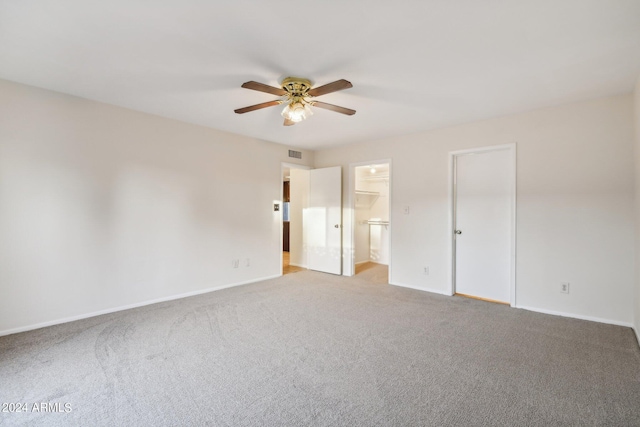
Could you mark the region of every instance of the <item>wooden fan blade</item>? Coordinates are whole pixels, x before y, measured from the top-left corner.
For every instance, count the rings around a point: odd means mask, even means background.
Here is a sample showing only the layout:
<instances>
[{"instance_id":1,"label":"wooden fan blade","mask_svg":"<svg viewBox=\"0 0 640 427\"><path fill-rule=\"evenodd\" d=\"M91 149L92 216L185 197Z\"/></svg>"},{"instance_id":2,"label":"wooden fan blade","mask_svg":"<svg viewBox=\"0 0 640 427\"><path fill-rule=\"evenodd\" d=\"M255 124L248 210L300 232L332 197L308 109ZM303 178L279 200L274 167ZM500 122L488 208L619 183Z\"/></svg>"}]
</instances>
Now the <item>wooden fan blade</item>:
<instances>
[{"instance_id":1,"label":"wooden fan blade","mask_svg":"<svg viewBox=\"0 0 640 427\"><path fill-rule=\"evenodd\" d=\"M291 126L296 124L296 122L290 120L285 118L284 121L283 125L286 126Z\"/></svg>"},{"instance_id":2,"label":"wooden fan blade","mask_svg":"<svg viewBox=\"0 0 640 427\"><path fill-rule=\"evenodd\" d=\"M348 115L353 115L357 112L354 110L322 102L317 102L317 101L313 103L313 106L329 110Z\"/></svg>"},{"instance_id":3,"label":"wooden fan blade","mask_svg":"<svg viewBox=\"0 0 640 427\"><path fill-rule=\"evenodd\" d=\"M284 89L271 86L257 82L253 81L242 83L241 87L249 89L268 93L276 95L281 96L285 95L287 93Z\"/></svg>"},{"instance_id":4,"label":"wooden fan blade","mask_svg":"<svg viewBox=\"0 0 640 427\"><path fill-rule=\"evenodd\" d=\"M236 114L241 114L273 106L279 105L281 101L270 101L268 102L267 102L250 106L234 110Z\"/></svg>"},{"instance_id":5,"label":"wooden fan blade","mask_svg":"<svg viewBox=\"0 0 640 427\"><path fill-rule=\"evenodd\" d=\"M320 86L312 89L308 91L309 96L315 97L342 90L347 89L354 86L347 80L342 79L322 86Z\"/></svg>"}]
</instances>

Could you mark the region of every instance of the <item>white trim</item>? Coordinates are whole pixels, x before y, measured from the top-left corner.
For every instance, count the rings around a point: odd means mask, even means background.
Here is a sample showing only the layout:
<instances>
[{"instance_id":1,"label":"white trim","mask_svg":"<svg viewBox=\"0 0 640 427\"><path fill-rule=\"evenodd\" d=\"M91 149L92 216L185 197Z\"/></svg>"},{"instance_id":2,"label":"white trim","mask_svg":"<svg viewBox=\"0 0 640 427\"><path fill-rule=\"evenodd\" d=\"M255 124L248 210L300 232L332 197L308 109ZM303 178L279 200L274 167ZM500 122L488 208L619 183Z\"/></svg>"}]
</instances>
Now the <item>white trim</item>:
<instances>
[{"instance_id":1,"label":"white trim","mask_svg":"<svg viewBox=\"0 0 640 427\"><path fill-rule=\"evenodd\" d=\"M511 155L512 179L511 184L512 186L511 191L512 197L511 214L511 278L510 276L511 284L511 288L510 292L511 300L510 302L512 307L515 307L517 303L516 282L517 254L517 243L516 239L517 231L517 148L515 143L511 143Z\"/></svg>"},{"instance_id":2,"label":"white trim","mask_svg":"<svg viewBox=\"0 0 640 427\"><path fill-rule=\"evenodd\" d=\"M0 331L0 336L8 335L42 328L102 315L131 309L149 305L194 296L207 293L234 287L260 282L277 278L283 276L279 274L241 282L234 283L175 295L149 300L143 302L126 305L68 317L21 327Z\"/></svg>"},{"instance_id":3,"label":"white trim","mask_svg":"<svg viewBox=\"0 0 640 427\"><path fill-rule=\"evenodd\" d=\"M379 265L383 265L388 266L388 264L377 262L369 259L369 260L362 261L354 263L354 265L358 265L366 263L373 263Z\"/></svg>"},{"instance_id":4,"label":"white trim","mask_svg":"<svg viewBox=\"0 0 640 427\"><path fill-rule=\"evenodd\" d=\"M636 335L638 345L640 348L640 330L636 328L635 327L635 326L631 328L634 330L634 331Z\"/></svg>"},{"instance_id":5,"label":"white trim","mask_svg":"<svg viewBox=\"0 0 640 427\"><path fill-rule=\"evenodd\" d=\"M440 289L430 288L420 287L412 285L405 284L399 283L395 282L397 283L389 283L390 285L400 287L423 291L431 293L434 293L447 296L452 296L447 293L447 292Z\"/></svg>"},{"instance_id":6,"label":"white trim","mask_svg":"<svg viewBox=\"0 0 640 427\"><path fill-rule=\"evenodd\" d=\"M509 150L511 154L511 194L512 198L511 213L511 255L510 278L510 307L516 307L516 234L517 230L516 221L517 211L516 207L517 195L517 154L516 143L481 147L449 152L449 163L448 167L449 171L449 207L448 224L451 235L448 241L449 267L448 279L450 296L455 294L455 236L453 232L455 225L455 160L457 156L475 153L503 150Z\"/></svg>"},{"instance_id":7,"label":"white trim","mask_svg":"<svg viewBox=\"0 0 640 427\"><path fill-rule=\"evenodd\" d=\"M635 329L633 324L628 322L623 322L614 320L582 315L555 311L525 306L515 306L514 308L535 312L548 315L552 315L589 321L625 327L629 327L635 332L638 339L638 343L640 344L640 334ZM389 283L390 285L439 294L447 296L451 296L447 292L440 289L419 287L400 283Z\"/></svg>"},{"instance_id":8,"label":"white trim","mask_svg":"<svg viewBox=\"0 0 640 427\"><path fill-rule=\"evenodd\" d=\"M294 266L307 269L309 268L305 265L298 264L294 263L289 263L290 266Z\"/></svg>"},{"instance_id":9,"label":"white trim","mask_svg":"<svg viewBox=\"0 0 640 427\"><path fill-rule=\"evenodd\" d=\"M355 262L355 187L356 182L355 175L355 168L361 166L365 166L373 164L388 164L389 168L389 194L388 199L389 217L388 248L389 246L388 281L391 282L392 274L392 235L393 217L392 200L393 189L392 185L393 181L393 175L392 158L373 160L362 162L349 163L348 200L348 208L350 211L350 228L351 226L350 241L351 271L343 271L343 275L347 276L351 276L355 275L355 267L358 263Z\"/></svg>"},{"instance_id":10,"label":"white trim","mask_svg":"<svg viewBox=\"0 0 640 427\"><path fill-rule=\"evenodd\" d=\"M285 167L290 168L310 170L313 169L311 166L300 164L285 162L283 162L281 163L283 168Z\"/></svg>"},{"instance_id":11,"label":"white trim","mask_svg":"<svg viewBox=\"0 0 640 427\"><path fill-rule=\"evenodd\" d=\"M549 315L561 316L564 317L590 321L601 323L633 328L633 324L628 322L624 322L608 319L601 318L590 316L561 312L550 310L525 306L517 306L516 308Z\"/></svg>"}]
</instances>

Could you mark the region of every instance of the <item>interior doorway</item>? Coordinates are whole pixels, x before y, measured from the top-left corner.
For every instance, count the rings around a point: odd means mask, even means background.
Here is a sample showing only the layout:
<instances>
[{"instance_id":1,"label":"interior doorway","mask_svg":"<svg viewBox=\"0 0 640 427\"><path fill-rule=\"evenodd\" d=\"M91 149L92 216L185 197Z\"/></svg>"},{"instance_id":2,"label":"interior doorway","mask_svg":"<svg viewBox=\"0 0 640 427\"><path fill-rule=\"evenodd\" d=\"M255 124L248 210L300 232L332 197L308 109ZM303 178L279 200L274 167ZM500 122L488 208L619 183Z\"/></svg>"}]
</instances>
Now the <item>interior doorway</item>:
<instances>
[{"instance_id":1,"label":"interior doorway","mask_svg":"<svg viewBox=\"0 0 640 427\"><path fill-rule=\"evenodd\" d=\"M515 305L515 144L468 150L451 153L452 169L452 293L493 302Z\"/></svg>"},{"instance_id":2,"label":"interior doorway","mask_svg":"<svg viewBox=\"0 0 640 427\"><path fill-rule=\"evenodd\" d=\"M308 179L305 174L307 173L309 167L286 163L283 163L281 168L282 186L282 241L281 272L283 275L297 272L306 269L302 255L302 207L306 200L302 200L307 197L307 195L304 187Z\"/></svg>"},{"instance_id":3,"label":"interior doorway","mask_svg":"<svg viewBox=\"0 0 640 427\"><path fill-rule=\"evenodd\" d=\"M357 275L373 269L379 269L383 267L387 270L386 275L390 278L391 253L390 249L391 239L391 216L390 207L391 185L391 164L389 160L381 160L351 165L352 235L352 250L351 275Z\"/></svg>"},{"instance_id":4,"label":"interior doorway","mask_svg":"<svg viewBox=\"0 0 640 427\"><path fill-rule=\"evenodd\" d=\"M342 275L342 171L340 166L316 169L283 163L282 168L282 260L282 275L307 269L334 274Z\"/></svg>"}]
</instances>

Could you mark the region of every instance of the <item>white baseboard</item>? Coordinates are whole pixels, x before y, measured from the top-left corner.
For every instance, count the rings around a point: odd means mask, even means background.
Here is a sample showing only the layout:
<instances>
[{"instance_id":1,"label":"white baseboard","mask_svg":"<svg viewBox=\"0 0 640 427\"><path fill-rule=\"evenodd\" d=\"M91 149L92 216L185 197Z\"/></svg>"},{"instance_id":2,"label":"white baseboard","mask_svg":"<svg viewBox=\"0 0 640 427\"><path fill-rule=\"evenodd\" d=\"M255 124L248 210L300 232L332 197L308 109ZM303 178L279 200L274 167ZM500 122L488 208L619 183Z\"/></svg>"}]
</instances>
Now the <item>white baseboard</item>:
<instances>
[{"instance_id":1,"label":"white baseboard","mask_svg":"<svg viewBox=\"0 0 640 427\"><path fill-rule=\"evenodd\" d=\"M638 344L640 347L640 328L634 327L633 328L634 332L635 332Z\"/></svg>"},{"instance_id":2,"label":"white baseboard","mask_svg":"<svg viewBox=\"0 0 640 427\"><path fill-rule=\"evenodd\" d=\"M390 265L387 263L383 263L371 260L367 260L363 261L355 262L355 265L358 265L368 263L373 263L379 265Z\"/></svg>"},{"instance_id":3,"label":"white baseboard","mask_svg":"<svg viewBox=\"0 0 640 427\"><path fill-rule=\"evenodd\" d=\"M145 301L138 303L130 304L83 314L54 320L11 329L0 331L0 336L8 335L42 328L97 316L163 302L189 297L229 288L274 279L283 275L279 274L266 277L214 287L204 289Z\"/></svg>"},{"instance_id":4,"label":"white baseboard","mask_svg":"<svg viewBox=\"0 0 640 427\"><path fill-rule=\"evenodd\" d=\"M397 283L389 283L390 285L407 288L423 291L439 294L448 296L452 296L449 292L438 289L421 287L399 283L395 282Z\"/></svg>"},{"instance_id":5,"label":"white baseboard","mask_svg":"<svg viewBox=\"0 0 640 427\"><path fill-rule=\"evenodd\" d=\"M308 267L305 265L304 265L293 263L290 262L289 264L290 266L294 266L307 269Z\"/></svg>"},{"instance_id":6,"label":"white baseboard","mask_svg":"<svg viewBox=\"0 0 640 427\"><path fill-rule=\"evenodd\" d=\"M632 328L634 331L638 339L638 343L640 344L640 331L637 330L632 323L618 321L614 320L582 315L561 312L518 305L515 308L547 314L584 320ZM420 287L399 283L390 283L390 285L434 293L447 296L451 296L450 292L437 289Z\"/></svg>"},{"instance_id":7,"label":"white baseboard","mask_svg":"<svg viewBox=\"0 0 640 427\"><path fill-rule=\"evenodd\" d=\"M568 313L525 306L520 305L516 305L516 308L547 314L578 319L591 321L608 324L633 328L633 324L628 322L623 322L615 320L601 318L590 316Z\"/></svg>"}]
</instances>

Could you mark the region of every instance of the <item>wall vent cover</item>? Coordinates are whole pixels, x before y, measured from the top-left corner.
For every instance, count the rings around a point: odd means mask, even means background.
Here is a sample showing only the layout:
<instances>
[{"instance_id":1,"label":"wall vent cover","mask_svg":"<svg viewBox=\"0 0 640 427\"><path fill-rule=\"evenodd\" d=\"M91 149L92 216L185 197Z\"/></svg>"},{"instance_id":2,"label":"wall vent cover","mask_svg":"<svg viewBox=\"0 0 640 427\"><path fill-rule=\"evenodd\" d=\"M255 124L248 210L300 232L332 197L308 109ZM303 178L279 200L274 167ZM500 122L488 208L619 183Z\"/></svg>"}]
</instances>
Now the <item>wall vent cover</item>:
<instances>
[{"instance_id":1,"label":"wall vent cover","mask_svg":"<svg viewBox=\"0 0 640 427\"><path fill-rule=\"evenodd\" d=\"M289 151L289 157L293 158L302 159L302 153L298 151L290 150Z\"/></svg>"}]
</instances>

